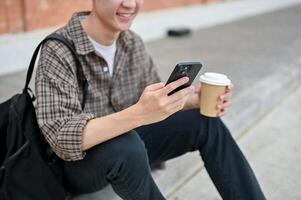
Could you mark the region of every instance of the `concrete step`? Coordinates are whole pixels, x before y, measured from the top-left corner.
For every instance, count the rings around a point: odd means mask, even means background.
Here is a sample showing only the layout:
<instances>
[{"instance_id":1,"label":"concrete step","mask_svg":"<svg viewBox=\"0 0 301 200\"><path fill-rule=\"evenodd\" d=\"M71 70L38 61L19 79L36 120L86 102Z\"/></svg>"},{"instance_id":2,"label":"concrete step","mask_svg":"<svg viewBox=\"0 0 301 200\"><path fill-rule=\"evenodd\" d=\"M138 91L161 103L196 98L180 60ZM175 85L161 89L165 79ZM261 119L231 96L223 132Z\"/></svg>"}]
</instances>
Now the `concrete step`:
<instances>
[{"instance_id":1,"label":"concrete step","mask_svg":"<svg viewBox=\"0 0 301 200\"><path fill-rule=\"evenodd\" d=\"M300 144L301 138L300 130L301 112L297 112L300 110L301 89L300 85L297 90L293 90L288 96L283 98L271 112L270 112L250 129L245 132L244 136L239 139L238 143L256 174L258 180L267 199L278 200L288 199L293 200L301 199L301 183L300 179L301 169L301 148ZM169 200L186 200L184 199L195 200L203 199L210 200L217 200L221 198L211 181L206 170L202 170L170 196Z\"/></svg>"}]
</instances>

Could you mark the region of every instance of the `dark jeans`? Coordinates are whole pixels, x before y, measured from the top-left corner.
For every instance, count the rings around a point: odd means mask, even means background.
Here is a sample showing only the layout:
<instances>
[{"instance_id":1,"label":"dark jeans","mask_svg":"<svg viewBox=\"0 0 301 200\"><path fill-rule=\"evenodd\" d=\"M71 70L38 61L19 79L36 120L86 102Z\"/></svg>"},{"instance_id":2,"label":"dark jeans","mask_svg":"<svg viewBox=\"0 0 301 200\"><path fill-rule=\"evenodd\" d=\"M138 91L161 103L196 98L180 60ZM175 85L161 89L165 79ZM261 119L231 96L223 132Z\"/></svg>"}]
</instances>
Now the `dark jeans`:
<instances>
[{"instance_id":1,"label":"dark jeans","mask_svg":"<svg viewBox=\"0 0 301 200\"><path fill-rule=\"evenodd\" d=\"M122 198L128 200L158 200L165 199L152 179L150 168L150 164L159 163L184 154L190 152L198 150L205 164L205 166L213 182L223 199L261 200L265 198L253 172L229 131L220 118L211 118L205 117L199 114L199 110L189 110L176 113L165 120L161 122L137 128L137 129L96 146L87 151L87 155L83 160L72 162L64 162L64 167L68 189L73 193L87 193L96 191L104 188L107 184L111 184L115 192Z\"/></svg>"}]
</instances>

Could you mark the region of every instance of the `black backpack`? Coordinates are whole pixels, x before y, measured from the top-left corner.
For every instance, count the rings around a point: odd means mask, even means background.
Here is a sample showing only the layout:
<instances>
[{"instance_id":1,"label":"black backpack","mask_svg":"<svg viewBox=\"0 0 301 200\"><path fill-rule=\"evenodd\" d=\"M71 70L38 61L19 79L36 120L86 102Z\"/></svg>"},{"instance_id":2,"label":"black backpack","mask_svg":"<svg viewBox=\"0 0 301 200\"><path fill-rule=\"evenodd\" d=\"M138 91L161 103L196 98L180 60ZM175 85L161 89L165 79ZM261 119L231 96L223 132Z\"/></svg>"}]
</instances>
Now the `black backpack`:
<instances>
[{"instance_id":1,"label":"black backpack","mask_svg":"<svg viewBox=\"0 0 301 200\"><path fill-rule=\"evenodd\" d=\"M76 62L77 68L77 77L79 85L83 87L83 97L82 108L84 108L87 86L87 82L80 63L72 43L61 35L55 34L51 34L44 39L37 47L32 57L27 74L25 86L21 94L17 94L5 102L0 104L0 194L0 200L65 200L66 194L63 182L63 175L62 160L55 155L41 133L38 126L33 102L35 98L28 86L33 72L34 66L40 48L47 40L57 40L65 44L72 53Z\"/></svg>"}]
</instances>

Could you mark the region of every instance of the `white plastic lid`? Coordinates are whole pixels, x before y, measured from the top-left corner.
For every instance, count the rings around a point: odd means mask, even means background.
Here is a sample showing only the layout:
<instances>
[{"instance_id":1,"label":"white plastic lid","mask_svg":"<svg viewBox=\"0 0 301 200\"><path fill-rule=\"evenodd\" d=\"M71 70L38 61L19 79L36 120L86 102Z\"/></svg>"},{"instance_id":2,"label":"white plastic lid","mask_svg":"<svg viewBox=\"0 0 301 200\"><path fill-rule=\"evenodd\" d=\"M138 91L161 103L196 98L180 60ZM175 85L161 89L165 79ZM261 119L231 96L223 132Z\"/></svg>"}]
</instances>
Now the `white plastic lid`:
<instances>
[{"instance_id":1,"label":"white plastic lid","mask_svg":"<svg viewBox=\"0 0 301 200\"><path fill-rule=\"evenodd\" d=\"M200 81L204 83L210 84L211 85L226 86L231 84L231 81L226 75L218 73L210 72L206 72L206 73L200 76Z\"/></svg>"}]
</instances>

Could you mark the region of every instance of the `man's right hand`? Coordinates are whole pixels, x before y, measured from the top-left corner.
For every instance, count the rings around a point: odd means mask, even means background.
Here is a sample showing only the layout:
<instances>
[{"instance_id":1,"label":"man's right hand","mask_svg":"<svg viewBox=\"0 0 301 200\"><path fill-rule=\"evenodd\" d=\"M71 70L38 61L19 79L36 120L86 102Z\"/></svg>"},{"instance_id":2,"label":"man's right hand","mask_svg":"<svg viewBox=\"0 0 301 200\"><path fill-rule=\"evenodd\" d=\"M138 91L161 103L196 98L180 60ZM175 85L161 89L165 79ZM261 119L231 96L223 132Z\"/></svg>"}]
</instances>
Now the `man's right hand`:
<instances>
[{"instance_id":1,"label":"man's right hand","mask_svg":"<svg viewBox=\"0 0 301 200\"><path fill-rule=\"evenodd\" d=\"M86 150L94 146L109 140L120 135L128 132L140 126L157 122L162 120L174 113L182 109L190 93L194 91L194 87L189 87L179 91L170 96L166 95L176 88L184 84L188 81L188 78L183 78L165 86L164 82L150 85L145 89L137 103L130 107L115 113L90 120L86 125L83 134L82 150Z\"/></svg>"},{"instance_id":2,"label":"man's right hand","mask_svg":"<svg viewBox=\"0 0 301 200\"><path fill-rule=\"evenodd\" d=\"M189 81L189 77L184 77L165 86L164 82L158 83L147 86L143 92L138 102L134 106L137 114L140 120L140 124L143 125L149 124L161 121L183 108L190 94L194 92L194 87L192 86L188 87L177 92L169 96L168 95L170 92L182 85L183 85Z\"/></svg>"}]
</instances>

